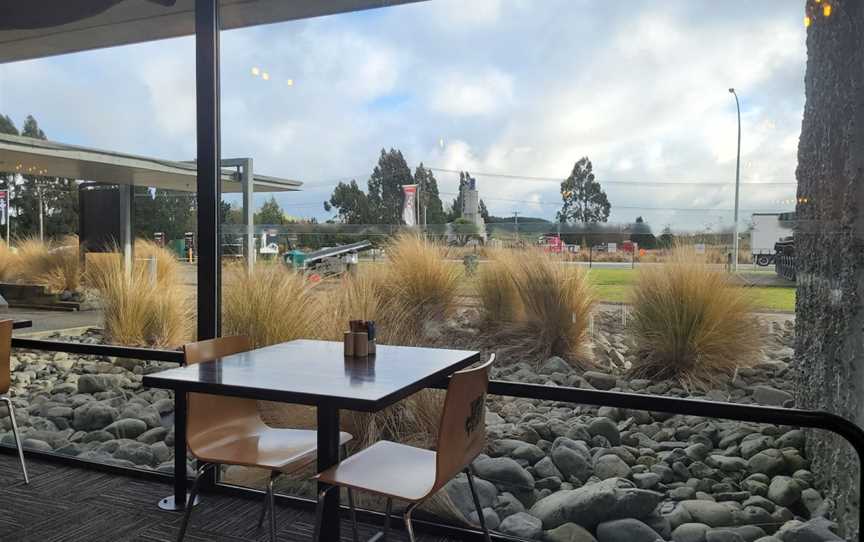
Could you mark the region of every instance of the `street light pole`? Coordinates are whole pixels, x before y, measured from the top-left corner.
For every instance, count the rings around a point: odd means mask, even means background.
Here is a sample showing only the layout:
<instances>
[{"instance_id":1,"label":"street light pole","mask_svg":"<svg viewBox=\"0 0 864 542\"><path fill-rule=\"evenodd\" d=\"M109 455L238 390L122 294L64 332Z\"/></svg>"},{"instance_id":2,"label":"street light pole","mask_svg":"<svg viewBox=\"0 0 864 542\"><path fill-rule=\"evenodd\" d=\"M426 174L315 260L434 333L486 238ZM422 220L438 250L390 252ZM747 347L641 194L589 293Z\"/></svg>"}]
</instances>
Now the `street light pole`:
<instances>
[{"instance_id":1,"label":"street light pole","mask_svg":"<svg viewBox=\"0 0 864 542\"><path fill-rule=\"evenodd\" d=\"M729 92L734 96L736 104L738 125L737 155L736 166L735 196L734 207L734 214L732 258L732 272L737 272L738 268L739 248L739 199L740 177L741 138L741 122L740 105L737 93L734 88L729 88Z\"/></svg>"}]
</instances>

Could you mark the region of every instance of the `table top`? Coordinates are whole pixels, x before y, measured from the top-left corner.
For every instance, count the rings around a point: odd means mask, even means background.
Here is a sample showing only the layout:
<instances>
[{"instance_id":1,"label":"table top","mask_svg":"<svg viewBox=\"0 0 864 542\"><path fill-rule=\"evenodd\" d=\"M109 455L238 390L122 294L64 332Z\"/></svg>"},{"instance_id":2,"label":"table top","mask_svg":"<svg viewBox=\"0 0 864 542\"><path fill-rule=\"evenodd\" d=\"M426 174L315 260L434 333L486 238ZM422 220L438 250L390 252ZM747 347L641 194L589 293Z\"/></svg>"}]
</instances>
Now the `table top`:
<instances>
[{"instance_id":1,"label":"table top","mask_svg":"<svg viewBox=\"0 0 864 542\"><path fill-rule=\"evenodd\" d=\"M148 387L169 388L179 392L198 392L313 405L324 404L338 408L366 411L379 410L426 387L442 381L445 377L478 361L481 355L475 351L378 345L376 355L365 358L344 357L343 342L296 340L225 357L212 361L145 375L142 383Z\"/></svg>"},{"instance_id":2,"label":"table top","mask_svg":"<svg viewBox=\"0 0 864 542\"><path fill-rule=\"evenodd\" d=\"M16 319L18 320L13 320L13 329L20 329L29 328L33 326L32 320Z\"/></svg>"}]
</instances>

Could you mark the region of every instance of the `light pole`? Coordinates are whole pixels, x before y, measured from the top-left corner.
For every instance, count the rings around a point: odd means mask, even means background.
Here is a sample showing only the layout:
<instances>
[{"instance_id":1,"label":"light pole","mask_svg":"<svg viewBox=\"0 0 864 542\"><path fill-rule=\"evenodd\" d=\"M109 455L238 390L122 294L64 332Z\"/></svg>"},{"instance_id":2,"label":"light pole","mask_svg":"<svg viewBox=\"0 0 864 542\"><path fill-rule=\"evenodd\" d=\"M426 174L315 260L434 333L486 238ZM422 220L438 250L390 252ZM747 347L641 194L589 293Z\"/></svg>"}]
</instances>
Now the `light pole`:
<instances>
[{"instance_id":1,"label":"light pole","mask_svg":"<svg viewBox=\"0 0 864 542\"><path fill-rule=\"evenodd\" d=\"M739 199L740 177L741 136L741 126L740 103L736 92L734 88L729 88L729 92L734 96L736 104L738 125L737 157L736 162L736 173L735 190L733 236L732 259L732 272L737 272L738 268L739 234L738 230L739 226Z\"/></svg>"}]
</instances>

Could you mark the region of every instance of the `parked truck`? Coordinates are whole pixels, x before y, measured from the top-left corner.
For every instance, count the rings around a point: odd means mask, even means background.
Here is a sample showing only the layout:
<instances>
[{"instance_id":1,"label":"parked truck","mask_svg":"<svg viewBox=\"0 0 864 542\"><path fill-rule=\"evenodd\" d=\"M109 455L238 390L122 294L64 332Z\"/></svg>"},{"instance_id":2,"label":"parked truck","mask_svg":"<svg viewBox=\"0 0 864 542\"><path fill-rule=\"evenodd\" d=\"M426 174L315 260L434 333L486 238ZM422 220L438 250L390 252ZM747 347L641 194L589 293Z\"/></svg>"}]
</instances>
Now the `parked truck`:
<instances>
[{"instance_id":1,"label":"parked truck","mask_svg":"<svg viewBox=\"0 0 864 542\"><path fill-rule=\"evenodd\" d=\"M789 213L755 213L752 215L751 250L753 261L760 266L768 266L775 263L776 256L775 243L792 235L792 220L788 218Z\"/></svg>"}]
</instances>

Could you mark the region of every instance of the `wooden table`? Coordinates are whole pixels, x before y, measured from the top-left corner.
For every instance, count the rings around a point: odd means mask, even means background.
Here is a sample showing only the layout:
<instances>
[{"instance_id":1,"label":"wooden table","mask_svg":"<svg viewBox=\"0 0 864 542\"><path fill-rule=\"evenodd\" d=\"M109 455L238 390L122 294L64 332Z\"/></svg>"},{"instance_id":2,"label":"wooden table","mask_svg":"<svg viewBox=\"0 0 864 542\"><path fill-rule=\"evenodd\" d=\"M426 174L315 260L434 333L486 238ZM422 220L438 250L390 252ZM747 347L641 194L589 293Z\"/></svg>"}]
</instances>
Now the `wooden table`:
<instances>
[{"instance_id":1,"label":"wooden table","mask_svg":"<svg viewBox=\"0 0 864 542\"><path fill-rule=\"evenodd\" d=\"M479 352L470 351L378 345L376 356L365 358L345 358L342 342L297 340L226 357L212 361L143 376L143 386L175 390L175 438L174 507L181 510L186 502L186 392L195 392L310 405L317 407L318 433L317 467L320 472L339 461L339 411L343 409L371 412L378 411L422 389L441 382L454 372L479 361ZM339 540L339 491L329 491L325 502L323 540Z\"/></svg>"}]
</instances>

